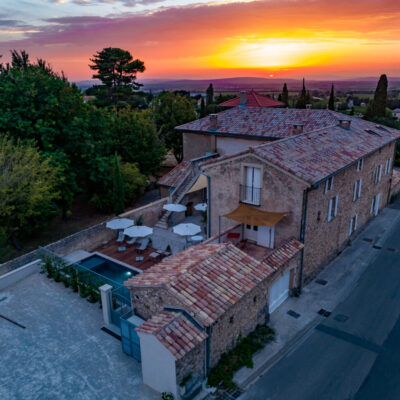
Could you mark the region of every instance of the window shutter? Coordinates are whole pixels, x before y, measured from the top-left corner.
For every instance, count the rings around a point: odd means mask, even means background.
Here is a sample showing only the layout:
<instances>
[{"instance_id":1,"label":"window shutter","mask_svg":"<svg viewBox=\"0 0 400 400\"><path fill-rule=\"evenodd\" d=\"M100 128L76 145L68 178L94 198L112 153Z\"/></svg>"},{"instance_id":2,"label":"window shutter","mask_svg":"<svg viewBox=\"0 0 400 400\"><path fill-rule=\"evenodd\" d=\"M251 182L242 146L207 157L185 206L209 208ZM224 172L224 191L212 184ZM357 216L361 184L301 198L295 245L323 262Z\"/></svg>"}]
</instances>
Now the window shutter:
<instances>
[{"instance_id":1,"label":"window shutter","mask_svg":"<svg viewBox=\"0 0 400 400\"><path fill-rule=\"evenodd\" d=\"M388 173L391 171L391 167L392 159L391 157L388 161Z\"/></svg>"},{"instance_id":2,"label":"window shutter","mask_svg":"<svg viewBox=\"0 0 400 400\"><path fill-rule=\"evenodd\" d=\"M328 190L328 184L329 180L328 179L325 183L325 189L324 193L326 194Z\"/></svg>"},{"instance_id":3,"label":"window shutter","mask_svg":"<svg viewBox=\"0 0 400 400\"><path fill-rule=\"evenodd\" d=\"M359 181L358 192L358 196L360 199L361 193L362 181L361 177Z\"/></svg>"},{"instance_id":4,"label":"window shutter","mask_svg":"<svg viewBox=\"0 0 400 400\"><path fill-rule=\"evenodd\" d=\"M333 199L330 199L329 203L328 218L328 222L330 222L332 218L331 215L332 207L332 203Z\"/></svg>"},{"instance_id":5,"label":"window shutter","mask_svg":"<svg viewBox=\"0 0 400 400\"><path fill-rule=\"evenodd\" d=\"M382 165L379 165L379 175L378 182L380 182L382 177Z\"/></svg>"},{"instance_id":6,"label":"window shutter","mask_svg":"<svg viewBox=\"0 0 400 400\"><path fill-rule=\"evenodd\" d=\"M373 213L374 203L374 199L376 198L373 198L371 202L370 213L371 215Z\"/></svg>"},{"instance_id":7,"label":"window shutter","mask_svg":"<svg viewBox=\"0 0 400 400\"><path fill-rule=\"evenodd\" d=\"M355 216L354 227L354 231L357 229L358 217L357 213Z\"/></svg>"},{"instance_id":8,"label":"window shutter","mask_svg":"<svg viewBox=\"0 0 400 400\"><path fill-rule=\"evenodd\" d=\"M335 206L334 215L336 218L338 206L338 201L339 195L337 195L336 198Z\"/></svg>"},{"instance_id":9,"label":"window shutter","mask_svg":"<svg viewBox=\"0 0 400 400\"><path fill-rule=\"evenodd\" d=\"M354 184L353 195L353 201L355 201L357 197L356 198L357 194L357 182L358 182L357 180Z\"/></svg>"},{"instance_id":10,"label":"window shutter","mask_svg":"<svg viewBox=\"0 0 400 400\"><path fill-rule=\"evenodd\" d=\"M350 220L349 233L349 237L352 233L353 225L353 218L351 218Z\"/></svg>"}]
</instances>

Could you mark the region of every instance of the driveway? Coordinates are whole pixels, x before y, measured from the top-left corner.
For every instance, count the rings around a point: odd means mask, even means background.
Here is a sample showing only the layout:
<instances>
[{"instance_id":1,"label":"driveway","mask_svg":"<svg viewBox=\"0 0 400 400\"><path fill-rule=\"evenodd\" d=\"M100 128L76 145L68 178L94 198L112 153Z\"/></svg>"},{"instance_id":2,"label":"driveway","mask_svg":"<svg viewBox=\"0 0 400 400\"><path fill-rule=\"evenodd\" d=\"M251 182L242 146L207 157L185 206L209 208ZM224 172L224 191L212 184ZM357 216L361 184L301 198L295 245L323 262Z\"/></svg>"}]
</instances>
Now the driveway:
<instances>
[{"instance_id":1,"label":"driveway","mask_svg":"<svg viewBox=\"0 0 400 400\"><path fill-rule=\"evenodd\" d=\"M55 399L76 400L109 399L159 400L160 396L142 384L140 363L122 353L121 342L101 330L102 324L102 313L98 304L91 304L59 283L50 280L44 275L36 273L0 293L0 314L26 327L25 329L0 317L0 399L6 400Z\"/></svg>"}]
</instances>

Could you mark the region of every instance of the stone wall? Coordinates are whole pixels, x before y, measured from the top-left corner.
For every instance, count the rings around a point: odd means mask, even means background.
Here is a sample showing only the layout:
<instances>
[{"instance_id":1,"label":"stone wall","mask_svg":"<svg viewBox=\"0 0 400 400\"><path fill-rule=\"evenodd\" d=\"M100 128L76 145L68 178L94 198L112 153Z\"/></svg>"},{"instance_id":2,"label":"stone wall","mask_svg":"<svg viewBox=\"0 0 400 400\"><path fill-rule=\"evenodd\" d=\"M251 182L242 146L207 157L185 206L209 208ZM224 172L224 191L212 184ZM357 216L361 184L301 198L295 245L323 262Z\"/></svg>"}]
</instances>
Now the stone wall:
<instances>
[{"instance_id":1,"label":"stone wall","mask_svg":"<svg viewBox=\"0 0 400 400\"><path fill-rule=\"evenodd\" d=\"M183 132L183 147L184 151L183 156L184 160L187 161L200 157L204 156L208 152L214 153L216 149L215 140L215 135L211 134L200 134L189 132Z\"/></svg>"},{"instance_id":2,"label":"stone wall","mask_svg":"<svg viewBox=\"0 0 400 400\"><path fill-rule=\"evenodd\" d=\"M391 196L398 196L400 193L400 169L394 169L393 171L391 189Z\"/></svg>"},{"instance_id":3,"label":"stone wall","mask_svg":"<svg viewBox=\"0 0 400 400\"><path fill-rule=\"evenodd\" d=\"M155 225L158 221L161 213L163 209L164 204L168 203L168 196L161 199L139 208L128 211L120 215L119 217L133 218L136 224L137 219L141 216L143 220L143 224L151 227Z\"/></svg>"},{"instance_id":4,"label":"stone wall","mask_svg":"<svg viewBox=\"0 0 400 400\"><path fill-rule=\"evenodd\" d=\"M200 345L196 347L188 353L181 359L176 362L176 380L178 385L190 374L195 374L201 377L205 378L205 346L206 342L204 340Z\"/></svg>"},{"instance_id":5,"label":"stone wall","mask_svg":"<svg viewBox=\"0 0 400 400\"><path fill-rule=\"evenodd\" d=\"M304 257L304 277L306 282L313 278L320 269L320 266L324 265L335 256L342 249L349 239L350 220L357 214L357 231L375 216L370 214L371 203L372 199L376 194L381 193L380 210L384 208L387 204L390 186L391 172L385 176L384 172L386 159L393 158L394 148L394 142L377 151L365 158L362 171L356 171L356 165L352 165L334 176L333 188L325 194L325 181L315 189L309 192L306 222ZM339 194L337 215L332 221L328 222L329 200ZM362 180L361 197L353 202L354 182L361 178ZM382 180L375 185L375 169L380 163L382 167Z\"/></svg>"},{"instance_id":6,"label":"stone wall","mask_svg":"<svg viewBox=\"0 0 400 400\"><path fill-rule=\"evenodd\" d=\"M260 159L250 154L232 158L222 162L203 167L206 173L210 176L211 190L211 235L217 234L219 227L219 217L232 211L239 205L240 195L240 186L245 184L245 174L244 170L246 166L254 166L262 169L261 200L260 210L277 212L286 211L290 212L275 226L275 248L292 237L299 239L302 213L303 197L303 192L306 185L287 174L279 170L264 163ZM235 222L225 217L221 217L221 232L229 227Z\"/></svg>"}]
</instances>

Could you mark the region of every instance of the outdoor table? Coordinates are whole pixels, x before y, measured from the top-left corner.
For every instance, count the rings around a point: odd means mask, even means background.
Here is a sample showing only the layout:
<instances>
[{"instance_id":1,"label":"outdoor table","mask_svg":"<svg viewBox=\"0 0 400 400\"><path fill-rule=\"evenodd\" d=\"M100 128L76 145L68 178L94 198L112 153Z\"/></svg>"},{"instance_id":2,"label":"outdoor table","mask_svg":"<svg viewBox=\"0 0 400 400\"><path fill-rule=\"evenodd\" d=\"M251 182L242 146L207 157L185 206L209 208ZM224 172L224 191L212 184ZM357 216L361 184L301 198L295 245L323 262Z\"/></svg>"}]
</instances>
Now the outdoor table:
<instances>
[{"instance_id":1,"label":"outdoor table","mask_svg":"<svg viewBox=\"0 0 400 400\"><path fill-rule=\"evenodd\" d=\"M136 256L136 261L143 261L144 259L144 257L142 256L138 256L137 258Z\"/></svg>"}]
</instances>

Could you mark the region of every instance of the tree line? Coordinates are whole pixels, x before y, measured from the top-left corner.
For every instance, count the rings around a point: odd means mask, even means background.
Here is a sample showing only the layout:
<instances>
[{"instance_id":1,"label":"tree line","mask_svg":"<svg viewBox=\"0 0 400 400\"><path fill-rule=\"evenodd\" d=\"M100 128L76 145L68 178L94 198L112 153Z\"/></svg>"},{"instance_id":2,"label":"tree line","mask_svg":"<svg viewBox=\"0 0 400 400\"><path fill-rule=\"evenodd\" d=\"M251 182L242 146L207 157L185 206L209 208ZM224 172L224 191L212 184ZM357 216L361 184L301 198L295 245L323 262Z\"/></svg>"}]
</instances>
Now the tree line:
<instances>
[{"instance_id":1,"label":"tree line","mask_svg":"<svg viewBox=\"0 0 400 400\"><path fill-rule=\"evenodd\" d=\"M154 176L158 171L167 151L172 150L179 161L182 156L180 135L176 134L172 127L197 118L193 105L185 96L164 92L154 98L149 108L141 109L130 102L141 85L136 82L136 75L145 70L144 62L133 58L128 51L114 48L106 48L92 56L90 67L95 71L93 76L102 82L94 90L97 102L84 102L84 95L75 84L69 82L65 76L54 71L46 61L39 59L32 62L26 51L11 51L11 62L0 65L0 241L4 247L6 242L31 235L42 228L56 215L69 217L73 200L83 192L100 211L120 213L145 189L149 176Z\"/></svg>"}]
</instances>

